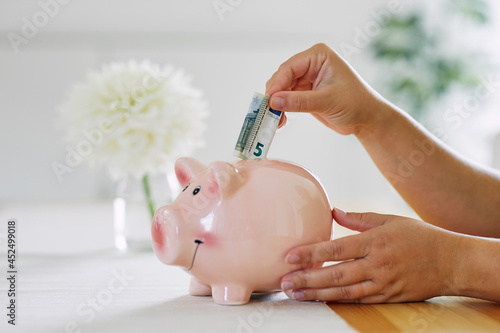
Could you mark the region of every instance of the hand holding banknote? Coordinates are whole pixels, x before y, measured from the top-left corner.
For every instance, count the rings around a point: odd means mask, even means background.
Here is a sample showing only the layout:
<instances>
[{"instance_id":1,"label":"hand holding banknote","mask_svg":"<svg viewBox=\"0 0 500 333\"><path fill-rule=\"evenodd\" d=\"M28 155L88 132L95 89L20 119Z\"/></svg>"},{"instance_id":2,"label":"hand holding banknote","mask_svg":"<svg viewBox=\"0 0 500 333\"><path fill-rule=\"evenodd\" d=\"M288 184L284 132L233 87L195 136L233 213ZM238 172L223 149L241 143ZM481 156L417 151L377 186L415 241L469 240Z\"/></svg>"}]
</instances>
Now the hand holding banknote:
<instances>
[{"instance_id":1,"label":"hand holding banknote","mask_svg":"<svg viewBox=\"0 0 500 333\"><path fill-rule=\"evenodd\" d=\"M288 112L304 112L311 113L325 125L342 134L354 134L365 123L375 110L378 104L378 94L366 84L347 63L325 44L317 44L309 49L294 56L282 64L266 84L266 94L271 95L270 104L272 109ZM286 123L286 116L282 116L280 127Z\"/></svg>"},{"instance_id":2,"label":"hand holding banknote","mask_svg":"<svg viewBox=\"0 0 500 333\"><path fill-rule=\"evenodd\" d=\"M278 111L311 113L325 125L341 134L354 134L367 151L381 172L419 216L428 223L400 216L365 213L345 213L338 209L332 211L333 218L343 226L361 232L355 235L292 249L287 254L284 261L300 265L304 268L282 277L282 287L288 295L298 300L321 300L366 303L417 301L440 295L461 295L500 301L500 280L497 275L500 268L500 195L500 173L471 163L460 157L433 136L404 112L382 98L359 77L342 58L324 44L318 44L284 62L267 83L266 94L270 96L270 107ZM325 155L325 162L342 158L332 150L317 152ZM311 269L311 263L317 263L341 261L334 265ZM287 120L282 116L280 126ZM358 177L352 174L343 176Z\"/></svg>"}]
</instances>

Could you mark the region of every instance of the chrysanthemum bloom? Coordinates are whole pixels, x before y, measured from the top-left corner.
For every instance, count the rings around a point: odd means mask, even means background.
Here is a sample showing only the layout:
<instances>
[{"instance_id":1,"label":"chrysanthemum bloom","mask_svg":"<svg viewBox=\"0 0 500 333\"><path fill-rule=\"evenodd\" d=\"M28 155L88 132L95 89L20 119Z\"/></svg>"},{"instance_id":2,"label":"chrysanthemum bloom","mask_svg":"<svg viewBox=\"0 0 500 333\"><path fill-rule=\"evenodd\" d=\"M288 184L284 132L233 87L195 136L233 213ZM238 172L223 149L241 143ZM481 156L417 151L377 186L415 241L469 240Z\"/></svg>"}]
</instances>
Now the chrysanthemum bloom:
<instances>
[{"instance_id":1,"label":"chrysanthemum bloom","mask_svg":"<svg viewBox=\"0 0 500 333\"><path fill-rule=\"evenodd\" d=\"M161 173L179 157L189 155L204 143L202 135L205 127L203 120L208 114L207 106L200 91L190 86L190 79L181 71L168 66L162 68L147 61L140 62L130 61L126 63L113 63L103 66L102 71L89 73L86 81L75 85L71 90L68 99L61 105L59 122L66 129L68 141L76 147L86 140L87 155L85 159L93 166L104 166L109 170L111 177L115 180L131 175L137 178Z\"/></svg>"}]
</instances>

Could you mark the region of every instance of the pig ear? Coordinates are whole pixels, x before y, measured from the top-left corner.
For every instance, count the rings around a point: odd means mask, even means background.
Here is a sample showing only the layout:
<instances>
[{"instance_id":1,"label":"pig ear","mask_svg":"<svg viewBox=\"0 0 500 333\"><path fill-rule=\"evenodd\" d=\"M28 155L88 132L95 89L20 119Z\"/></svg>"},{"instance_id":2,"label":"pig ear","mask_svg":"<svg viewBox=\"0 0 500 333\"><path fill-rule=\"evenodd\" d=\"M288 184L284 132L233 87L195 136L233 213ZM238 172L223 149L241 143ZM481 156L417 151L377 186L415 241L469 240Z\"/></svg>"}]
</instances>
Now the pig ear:
<instances>
[{"instance_id":1,"label":"pig ear","mask_svg":"<svg viewBox=\"0 0 500 333\"><path fill-rule=\"evenodd\" d=\"M176 176L181 186L184 187L190 183L192 178L198 174L206 170L207 166L197 160L193 158L187 157L182 157L177 160L175 164L175 170Z\"/></svg>"},{"instance_id":2,"label":"pig ear","mask_svg":"<svg viewBox=\"0 0 500 333\"><path fill-rule=\"evenodd\" d=\"M244 180L243 176L235 166L229 163L223 162L214 162L209 165L209 171L213 177L217 191L222 198L230 196L242 186Z\"/></svg>"}]
</instances>

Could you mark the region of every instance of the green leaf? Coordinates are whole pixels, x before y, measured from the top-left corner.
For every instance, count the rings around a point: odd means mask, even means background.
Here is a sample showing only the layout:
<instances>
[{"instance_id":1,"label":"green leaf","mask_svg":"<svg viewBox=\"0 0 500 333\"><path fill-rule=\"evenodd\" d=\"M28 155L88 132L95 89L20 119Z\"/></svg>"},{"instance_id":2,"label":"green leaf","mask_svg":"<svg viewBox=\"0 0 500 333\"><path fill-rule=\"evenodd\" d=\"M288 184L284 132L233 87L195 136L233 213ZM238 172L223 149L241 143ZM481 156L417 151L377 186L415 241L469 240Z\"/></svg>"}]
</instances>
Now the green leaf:
<instances>
[{"instance_id":1,"label":"green leaf","mask_svg":"<svg viewBox=\"0 0 500 333\"><path fill-rule=\"evenodd\" d=\"M490 21L489 13L490 9L488 2L484 0L452 0L453 5L459 14L466 18L470 19L474 22L480 24L484 24Z\"/></svg>"}]
</instances>

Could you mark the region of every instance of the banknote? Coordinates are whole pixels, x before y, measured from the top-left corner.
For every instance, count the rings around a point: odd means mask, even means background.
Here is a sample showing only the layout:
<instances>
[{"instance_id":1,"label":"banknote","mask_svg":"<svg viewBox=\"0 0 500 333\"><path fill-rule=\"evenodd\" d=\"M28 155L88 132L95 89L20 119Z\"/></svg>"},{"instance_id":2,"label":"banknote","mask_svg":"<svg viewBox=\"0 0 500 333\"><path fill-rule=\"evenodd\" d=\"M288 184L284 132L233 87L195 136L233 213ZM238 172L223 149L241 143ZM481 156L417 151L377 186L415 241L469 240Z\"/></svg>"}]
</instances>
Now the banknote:
<instances>
[{"instance_id":1,"label":"banknote","mask_svg":"<svg viewBox=\"0 0 500 333\"><path fill-rule=\"evenodd\" d=\"M265 96L259 93L254 93L253 97L251 102L237 141L233 155L242 159L247 159L266 158L275 133L278 126L281 115L281 111L272 110L269 106L269 95Z\"/></svg>"}]
</instances>

